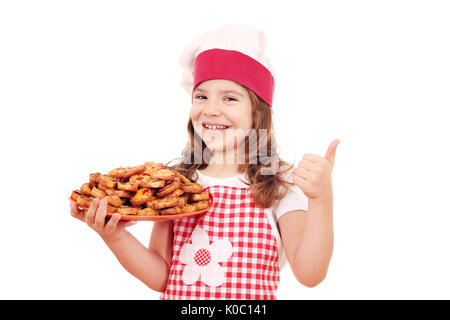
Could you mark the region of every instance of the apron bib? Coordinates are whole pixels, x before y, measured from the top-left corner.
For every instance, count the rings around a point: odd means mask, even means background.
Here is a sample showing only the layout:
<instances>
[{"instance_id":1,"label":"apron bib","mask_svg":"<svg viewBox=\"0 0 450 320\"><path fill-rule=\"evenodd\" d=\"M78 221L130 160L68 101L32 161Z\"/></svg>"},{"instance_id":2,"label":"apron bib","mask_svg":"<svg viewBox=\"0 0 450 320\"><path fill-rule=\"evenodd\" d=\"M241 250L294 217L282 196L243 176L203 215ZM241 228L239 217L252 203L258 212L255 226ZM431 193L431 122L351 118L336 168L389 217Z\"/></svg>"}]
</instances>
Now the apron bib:
<instances>
[{"instance_id":1,"label":"apron bib","mask_svg":"<svg viewBox=\"0 0 450 320\"><path fill-rule=\"evenodd\" d=\"M243 188L224 186L211 186L206 188L213 198L213 206L206 214L180 219L174 221L173 257L166 291L161 294L161 299L179 300L184 299L250 299L255 300L276 299L275 294L279 281L278 249L276 239L272 232L270 224L263 209L256 206L248 188Z\"/></svg>"}]
</instances>

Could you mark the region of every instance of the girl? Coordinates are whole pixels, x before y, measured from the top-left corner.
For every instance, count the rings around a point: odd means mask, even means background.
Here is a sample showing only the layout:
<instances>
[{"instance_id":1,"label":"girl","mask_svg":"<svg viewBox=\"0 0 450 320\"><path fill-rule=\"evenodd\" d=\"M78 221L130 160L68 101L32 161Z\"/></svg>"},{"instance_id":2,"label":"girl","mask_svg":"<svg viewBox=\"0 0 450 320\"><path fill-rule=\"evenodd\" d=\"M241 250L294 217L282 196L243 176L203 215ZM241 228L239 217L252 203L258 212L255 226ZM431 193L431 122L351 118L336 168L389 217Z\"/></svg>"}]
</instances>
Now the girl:
<instances>
[{"instance_id":1,"label":"girl","mask_svg":"<svg viewBox=\"0 0 450 320\"><path fill-rule=\"evenodd\" d=\"M274 299L279 280L279 272L286 259L298 281L309 287L315 286L325 278L333 250L332 189L331 176L338 139L331 143L324 157L306 153L296 168L279 159L272 127L272 100L274 88L273 72L264 54L266 39L263 32L247 25L228 25L203 35L192 42L181 55L180 62L185 69L181 85L192 95L192 105L188 126L189 140L180 160L172 168L201 184L213 197L213 207L205 214L176 220L154 223L149 246L145 247L125 229L132 222L120 222L120 215L115 213L109 221L105 221L107 201L95 199L85 215L72 206L70 214L86 223L98 233L115 255L124 268L151 288L161 292L161 299Z\"/></svg>"}]
</instances>

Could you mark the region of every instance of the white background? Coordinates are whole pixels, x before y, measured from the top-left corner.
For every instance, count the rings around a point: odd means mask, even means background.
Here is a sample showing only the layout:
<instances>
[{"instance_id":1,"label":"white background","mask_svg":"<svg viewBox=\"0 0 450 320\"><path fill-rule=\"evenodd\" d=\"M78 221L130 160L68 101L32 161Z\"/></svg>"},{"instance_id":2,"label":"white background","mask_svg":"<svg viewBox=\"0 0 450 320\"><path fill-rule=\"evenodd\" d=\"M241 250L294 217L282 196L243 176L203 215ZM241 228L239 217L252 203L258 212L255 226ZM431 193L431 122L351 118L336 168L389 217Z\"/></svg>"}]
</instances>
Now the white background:
<instances>
[{"instance_id":1,"label":"white background","mask_svg":"<svg viewBox=\"0 0 450 320\"><path fill-rule=\"evenodd\" d=\"M190 105L189 97L179 84L182 70L176 61L182 49L199 34L229 23L246 23L261 28L268 36L267 55L275 70L276 86L274 104L276 134L284 159L293 162L306 153L324 154L333 138L340 138L333 175L335 203L335 247L327 278L317 287L307 288L296 282L288 266L282 270L278 299L450 299L450 272L449 147L450 67L450 7L447 1L266 1L228 1L2 1L0 5L0 60L1 158L0 299L159 299L159 294L152 291L124 270L96 233L70 216L68 194L86 181L89 173L151 161L166 162L179 156L187 138L186 127ZM152 222L142 222L129 229L140 241L148 242Z\"/></svg>"}]
</instances>

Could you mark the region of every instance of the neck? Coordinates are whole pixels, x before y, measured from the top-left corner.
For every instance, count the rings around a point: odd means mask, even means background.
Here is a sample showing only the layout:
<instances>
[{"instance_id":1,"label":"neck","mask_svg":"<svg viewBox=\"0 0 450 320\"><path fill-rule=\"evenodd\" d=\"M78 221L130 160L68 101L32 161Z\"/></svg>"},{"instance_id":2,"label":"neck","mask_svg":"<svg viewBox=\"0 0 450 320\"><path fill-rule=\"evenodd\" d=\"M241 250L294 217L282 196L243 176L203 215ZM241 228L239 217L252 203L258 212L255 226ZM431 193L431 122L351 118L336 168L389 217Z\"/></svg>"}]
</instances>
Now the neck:
<instances>
[{"instance_id":1,"label":"neck","mask_svg":"<svg viewBox=\"0 0 450 320\"><path fill-rule=\"evenodd\" d=\"M209 176L217 178L224 178L234 176L239 174L238 168L238 164L236 159L227 161L222 153L215 152L212 156L209 163L207 168L200 171Z\"/></svg>"}]
</instances>

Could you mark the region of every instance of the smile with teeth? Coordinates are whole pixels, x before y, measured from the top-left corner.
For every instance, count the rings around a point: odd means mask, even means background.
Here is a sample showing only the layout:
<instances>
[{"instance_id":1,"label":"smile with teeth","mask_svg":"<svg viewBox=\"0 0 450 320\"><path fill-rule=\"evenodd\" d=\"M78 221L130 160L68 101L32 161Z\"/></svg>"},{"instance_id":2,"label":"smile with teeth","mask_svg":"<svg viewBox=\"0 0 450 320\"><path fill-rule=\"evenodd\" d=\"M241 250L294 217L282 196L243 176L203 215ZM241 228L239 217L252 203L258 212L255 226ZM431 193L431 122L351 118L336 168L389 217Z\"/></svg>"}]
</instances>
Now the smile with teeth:
<instances>
[{"instance_id":1,"label":"smile with teeth","mask_svg":"<svg viewBox=\"0 0 450 320\"><path fill-rule=\"evenodd\" d=\"M203 123L203 125L206 129L215 130L224 130L226 129L230 127L228 126L214 125L210 125Z\"/></svg>"}]
</instances>

